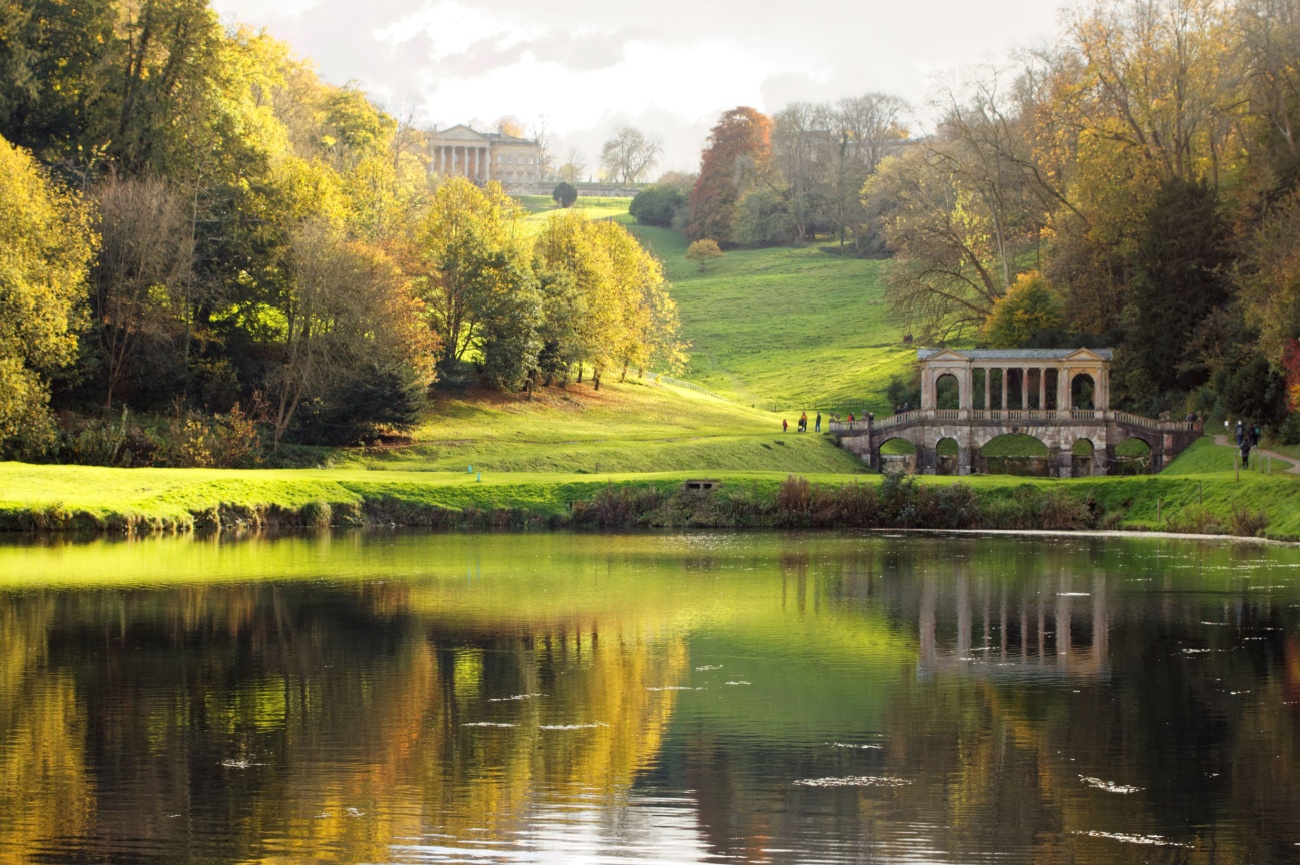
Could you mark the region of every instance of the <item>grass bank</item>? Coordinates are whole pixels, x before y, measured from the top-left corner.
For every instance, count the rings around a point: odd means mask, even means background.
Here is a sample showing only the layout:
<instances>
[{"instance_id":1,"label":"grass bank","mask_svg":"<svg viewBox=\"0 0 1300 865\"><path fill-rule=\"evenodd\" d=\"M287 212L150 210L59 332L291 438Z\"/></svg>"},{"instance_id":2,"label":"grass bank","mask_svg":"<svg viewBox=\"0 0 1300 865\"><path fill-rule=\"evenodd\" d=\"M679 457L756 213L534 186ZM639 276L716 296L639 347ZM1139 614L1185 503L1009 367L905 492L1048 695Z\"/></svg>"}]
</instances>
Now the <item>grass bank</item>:
<instances>
[{"instance_id":1,"label":"grass bank","mask_svg":"<svg viewBox=\"0 0 1300 865\"><path fill-rule=\"evenodd\" d=\"M1233 474L1229 451L1204 440L1162 475L1051 481L989 476L968 479L860 476L837 473L790 474L770 471L671 472L586 474L511 472L462 473L364 469L250 470L113 469L89 467L0 464L0 529L23 531L82 529L137 532L235 526L391 524L459 528L690 526L774 528L1122 529L1254 535L1286 540L1300 539L1300 483L1286 475ZM704 475L720 482L710 493L687 490L684 482Z\"/></svg>"}]
</instances>

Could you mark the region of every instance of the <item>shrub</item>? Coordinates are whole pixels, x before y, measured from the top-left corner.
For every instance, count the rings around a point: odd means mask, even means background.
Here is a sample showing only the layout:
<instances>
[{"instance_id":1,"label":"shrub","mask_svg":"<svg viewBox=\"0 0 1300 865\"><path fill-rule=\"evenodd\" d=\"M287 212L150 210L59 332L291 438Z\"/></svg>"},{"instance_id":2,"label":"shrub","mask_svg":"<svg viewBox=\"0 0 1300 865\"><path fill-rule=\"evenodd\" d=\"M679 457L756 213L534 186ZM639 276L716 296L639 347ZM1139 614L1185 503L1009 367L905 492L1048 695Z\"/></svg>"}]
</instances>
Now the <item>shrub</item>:
<instances>
[{"instance_id":1,"label":"shrub","mask_svg":"<svg viewBox=\"0 0 1300 865\"><path fill-rule=\"evenodd\" d=\"M578 191L573 185L562 180L554 189L552 195L553 200L563 208L569 208L575 203L578 197Z\"/></svg>"},{"instance_id":2,"label":"shrub","mask_svg":"<svg viewBox=\"0 0 1300 865\"><path fill-rule=\"evenodd\" d=\"M686 253L686 258L699 264L700 271L703 272L708 262L724 255L717 242L711 239L701 239L691 243Z\"/></svg>"},{"instance_id":3,"label":"shrub","mask_svg":"<svg viewBox=\"0 0 1300 865\"><path fill-rule=\"evenodd\" d=\"M687 206L687 198L678 187L667 184L657 184L639 191L629 204L629 213L637 220L638 224L666 227L672 227L678 216Z\"/></svg>"}]
</instances>

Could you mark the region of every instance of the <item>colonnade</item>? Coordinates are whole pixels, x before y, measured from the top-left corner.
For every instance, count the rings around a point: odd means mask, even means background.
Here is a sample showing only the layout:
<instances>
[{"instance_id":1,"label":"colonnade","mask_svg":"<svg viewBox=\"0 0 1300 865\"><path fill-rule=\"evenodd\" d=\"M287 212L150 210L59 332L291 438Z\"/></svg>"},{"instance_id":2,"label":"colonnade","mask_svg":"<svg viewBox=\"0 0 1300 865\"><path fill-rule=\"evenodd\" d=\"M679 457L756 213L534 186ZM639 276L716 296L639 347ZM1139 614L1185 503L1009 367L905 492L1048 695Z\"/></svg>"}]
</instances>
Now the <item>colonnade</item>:
<instances>
[{"instance_id":1,"label":"colonnade","mask_svg":"<svg viewBox=\"0 0 1300 865\"><path fill-rule=\"evenodd\" d=\"M1066 410L1072 408L1070 404L1073 380L1080 375L1088 375L1093 383L1092 409L1108 410L1109 388L1107 365L1088 363L1078 365L1058 364L1028 366L1003 362L976 362L958 364L938 363L931 365L923 364L921 409L937 409L937 386L939 379L951 374L957 380L959 387L959 408L965 410L977 408L974 404L975 371L982 371L984 388L983 410L1027 410L1031 408L1032 379L1037 378L1037 409ZM994 404L993 394L994 371L1000 373L1000 404ZM1019 405L1012 404L1010 383L1017 378L1020 384ZM1048 406L1048 380L1055 376L1055 405Z\"/></svg>"},{"instance_id":2,"label":"colonnade","mask_svg":"<svg viewBox=\"0 0 1300 865\"><path fill-rule=\"evenodd\" d=\"M489 148L485 146L457 145L435 145L433 149L433 167L437 173L446 176L464 176L477 181L486 181L491 179L491 164Z\"/></svg>"}]
</instances>

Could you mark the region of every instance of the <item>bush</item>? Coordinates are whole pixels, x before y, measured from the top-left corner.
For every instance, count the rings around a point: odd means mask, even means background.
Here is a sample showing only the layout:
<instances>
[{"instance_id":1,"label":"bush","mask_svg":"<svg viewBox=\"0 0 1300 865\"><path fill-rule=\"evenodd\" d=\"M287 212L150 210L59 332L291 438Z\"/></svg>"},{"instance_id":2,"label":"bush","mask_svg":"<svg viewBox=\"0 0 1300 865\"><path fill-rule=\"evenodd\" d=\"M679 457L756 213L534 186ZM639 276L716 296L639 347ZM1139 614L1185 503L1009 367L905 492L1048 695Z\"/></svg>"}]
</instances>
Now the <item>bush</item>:
<instances>
[{"instance_id":1,"label":"bush","mask_svg":"<svg viewBox=\"0 0 1300 865\"><path fill-rule=\"evenodd\" d=\"M553 200L563 208L569 208L575 203L578 197L578 191L572 184L562 181L554 189L552 195Z\"/></svg>"},{"instance_id":2,"label":"bush","mask_svg":"<svg viewBox=\"0 0 1300 865\"><path fill-rule=\"evenodd\" d=\"M703 272L708 261L715 259L724 255L718 244L713 239L701 239L690 244L686 253L686 258L699 264L700 271Z\"/></svg>"},{"instance_id":3,"label":"bush","mask_svg":"<svg viewBox=\"0 0 1300 865\"><path fill-rule=\"evenodd\" d=\"M629 213L637 220L638 224L666 227L672 227L678 216L687 206L687 198L678 187L667 184L657 184L639 191L629 204Z\"/></svg>"},{"instance_id":4,"label":"bush","mask_svg":"<svg viewBox=\"0 0 1300 865\"><path fill-rule=\"evenodd\" d=\"M405 366L375 364L356 372L334 390L326 400L313 401L300 408L294 436L301 443L342 446L373 441L386 433L407 431L417 425L425 400L425 390L420 384L414 371Z\"/></svg>"}]
</instances>

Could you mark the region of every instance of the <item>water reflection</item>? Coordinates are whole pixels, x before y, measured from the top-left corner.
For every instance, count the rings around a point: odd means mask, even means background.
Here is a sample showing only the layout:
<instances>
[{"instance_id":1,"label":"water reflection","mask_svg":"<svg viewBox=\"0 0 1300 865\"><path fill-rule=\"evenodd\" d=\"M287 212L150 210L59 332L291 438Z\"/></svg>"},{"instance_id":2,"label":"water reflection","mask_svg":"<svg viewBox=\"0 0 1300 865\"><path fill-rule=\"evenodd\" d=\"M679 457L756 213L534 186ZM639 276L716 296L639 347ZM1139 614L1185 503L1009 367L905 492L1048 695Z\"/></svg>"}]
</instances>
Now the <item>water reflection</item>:
<instances>
[{"instance_id":1,"label":"water reflection","mask_svg":"<svg viewBox=\"0 0 1300 865\"><path fill-rule=\"evenodd\" d=\"M1057 540L713 534L610 536L426 536L356 534L258 539L238 544L176 540L0 547L0 861L744 861L1291 862L1300 841L1300 594L1295 550L1146 540Z\"/></svg>"}]
</instances>

